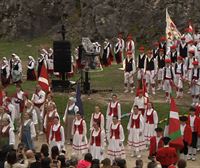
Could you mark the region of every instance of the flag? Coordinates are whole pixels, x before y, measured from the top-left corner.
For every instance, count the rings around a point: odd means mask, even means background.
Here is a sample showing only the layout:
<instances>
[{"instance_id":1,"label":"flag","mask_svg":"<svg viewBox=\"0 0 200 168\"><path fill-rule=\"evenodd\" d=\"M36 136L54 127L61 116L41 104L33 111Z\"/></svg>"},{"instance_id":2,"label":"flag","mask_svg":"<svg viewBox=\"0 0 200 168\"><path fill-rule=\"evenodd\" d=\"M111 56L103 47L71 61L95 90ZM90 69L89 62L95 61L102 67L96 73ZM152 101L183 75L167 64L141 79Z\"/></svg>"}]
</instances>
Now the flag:
<instances>
[{"instance_id":1,"label":"flag","mask_svg":"<svg viewBox=\"0 0 200 168\"><path fill-rule=\"evenodd\" d=\"M43 64L41 70L40 75L38 79L38 84L41 86L42 90L46 91L47 92L51 91L50 90L49 81L47 69L44 63Z\"/></svg>"},{"instance_id":2,"label":"flag","mask_svg":"<svg viewBox=\"0 0 200 168\"><path fill-rule=\"evenodd\" d=\"M173 41L179 39L180 39L181 35L181 34L178 30L176 26L170 17L168 11L167 7L166 9L166 36L167 40L169 40Z\"/></svg>"},{"instance_id":3,"label":"flag","mask_svg":"<svg viewBox=\"0 0 200 168\"><path fill-rule=\"evenodd\" d=\"M77 83L76 94L76 103L75 104L79 107L79 111L82 116L84 116L84 112L83 107L81 96L81 92L79 83Z\"/></svg>"},{"instance_id":4,"label":"flag","mask_svg":"<svg viewBox=\"0 0 200 168\"><path fill-rule=\"evenodd\" d=\"M168 125L169 123L168 128L168 135L171 139L170 144L170 146L174 147L179 150L183 148L184 144L183 143L183 136L181 134L180 126L179 113L174 99L172 98L171 97L170 108L169 116Z\"/></svg>"}]
</instances>

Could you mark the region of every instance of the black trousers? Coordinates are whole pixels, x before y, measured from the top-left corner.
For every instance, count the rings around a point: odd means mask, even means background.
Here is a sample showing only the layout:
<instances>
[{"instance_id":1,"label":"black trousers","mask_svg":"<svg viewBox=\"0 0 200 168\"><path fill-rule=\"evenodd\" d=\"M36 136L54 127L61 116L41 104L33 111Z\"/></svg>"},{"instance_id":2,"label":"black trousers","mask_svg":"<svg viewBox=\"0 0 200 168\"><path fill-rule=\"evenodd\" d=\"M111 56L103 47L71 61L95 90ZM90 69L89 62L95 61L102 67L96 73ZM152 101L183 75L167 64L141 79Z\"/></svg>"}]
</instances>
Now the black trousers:
<instances>
[{"instance_id":1,"label":"black trousers","mask_svg":"<svg viewBox=\"0 0 200 168\"><path fill-rule=\"evenodd\" d=\"M183 148L180 152L180 153L184 153L182 154L186 155L188 154L188 143L183 140L184 147Z\"/></svg>"},{"instance_id":2,"label":"black trousers","mask_svg":"<svg viewBox=\"0 0 200 168\"><path fill-rule=\"evenodd\" d=\"M190 146L193 148L197 148L197 141L198 139L197 132L192 132L192 144Z\"/></svg>"}]
</instances>

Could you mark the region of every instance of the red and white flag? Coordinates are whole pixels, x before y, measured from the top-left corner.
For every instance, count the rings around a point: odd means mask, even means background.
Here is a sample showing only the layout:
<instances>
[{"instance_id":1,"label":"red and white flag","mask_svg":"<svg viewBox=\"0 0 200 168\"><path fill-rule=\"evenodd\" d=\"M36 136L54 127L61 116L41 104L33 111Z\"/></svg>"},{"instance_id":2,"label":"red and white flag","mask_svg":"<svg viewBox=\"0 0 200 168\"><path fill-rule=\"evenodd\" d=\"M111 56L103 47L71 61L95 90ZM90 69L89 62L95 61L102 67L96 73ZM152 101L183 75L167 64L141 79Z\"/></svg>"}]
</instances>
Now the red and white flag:
<instances>
[{"instance_id":1,"label":"red and white flag","mask_svg":"<svg viewBox=\"0 0 200 168\"><path fill-rule=\"evenodd\" d=\"M180 150L181 149L182 149L184 145L183 142L183 136L181 134L180 125L179 114L174 98L171 98L170 106L170 110L169 115L167 127L168 131L168 135L166 136L169 136L171 138L170 145L171 146L175 148Z\"/></svg>"},{"instance_id":2,"label":"red and white flag","mask_svg":"<svg viewBox=\"0 0 200 168\"><path fill-rule=\"evenodd\" d=\"M38 84L41 86L42 90L46 91L47 92L51 91L50 90L49 80L48 76L47 67L46 68L45 64L43 64L41 70L40 75L38 79Z\"/></svg>"},{"instance_id":3,"label":"red and white flag","mask_svg":"<svg viewBox=\"0 0 200 168\"><path fill-rule=\"evenodd\" d=\"M166 11L166 36L167 40L169 40L173 41L179 39L181 36L181 34L178 30L176 26L169 15L168 10L167 8Z\"/></svg>"},{"instance_id":4,"label":"red and white flag","mask_svg":"<svg viewBox=\"0 0 200 168\"><path fill-rule=\"evenodd\" d=\"M190 33L194 33L194 29L191 21L189 21L188 30Z\"/></svg>"}]
</instances>

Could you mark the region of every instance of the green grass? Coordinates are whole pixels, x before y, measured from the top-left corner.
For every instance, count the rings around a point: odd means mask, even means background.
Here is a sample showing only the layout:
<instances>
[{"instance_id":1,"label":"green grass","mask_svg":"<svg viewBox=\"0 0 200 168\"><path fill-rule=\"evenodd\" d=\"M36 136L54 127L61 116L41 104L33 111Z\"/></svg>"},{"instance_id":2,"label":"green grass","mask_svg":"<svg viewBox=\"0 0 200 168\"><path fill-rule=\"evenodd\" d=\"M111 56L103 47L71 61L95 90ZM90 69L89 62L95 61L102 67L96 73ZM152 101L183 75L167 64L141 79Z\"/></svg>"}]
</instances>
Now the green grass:
<instances>
[{"instance_id":1,"label":"green grass","mask_svg":"<svg viewBox=\"0 0 200 168\"><path fill-rule=\"evenodd\" d=\"M30 54L31 55L36 58L38 57L38 49L42 46L47 46L51 47L52 45L52 39L51 41L50 37L40 37L42 38L38 38L31 40L19 40L11 41L5 40L7 41L1 40L0 43L0 58L5 57L9 58L12 53L17 53L15 54L19 55L22 60L27 60L27 58Z\"/></svg>"},{"instance_id":2,"label":"green grass","mask_svg":"<svg viewBox=\"0 0 200 168\"><path fill-rule=\"evenodd\" d=\"M111 89L115 92L119 94L121 104L122 108L122 114L130 112L132 105L133 96L124 96L123 91L123 71L118 69L122 65L113 65L110 67L104 68L103 72L94 72L90 73L91 87L93 89L103 89L101 90ZM19 41L0 41L0 58L4 56L9 57L11 53L15 52L17 54L23 59L21 60L26 60L27 56L30 55L37 57L38 53L38 48L42 45L47 45L52 46L52 40L48 37L44 38L39 38L29 41L17 40ZM105 115L107 106L105 100L109 98L110 93L106 93L102 92L97 94L89 100L86 95L83 99L83 103L85 115L84 117L87 123L88 129L89 127L90 117L94 110L94 106L97 104L101 106L101 110ZM56 103L58 111L62 119L65 110L68 98L71 95L68 93L54 93L54 100ZM159 116L159 120L162 120L166 118L169 112L169 104L165 103L154 103L155 110L157 111ZM35 89L36 82L31 82L27 81L22 84L24 91L29 93L30 98ZM181 115L187 112L188 97L186 97L181 106L178 106ZM122 120L122 124L124 128L126 136L127 138L127 129L126 129L128 122L129 117L124 117ZM13 94L15 90L15 87L11 85L7 89L9 95ZM164 99L164 94L162 91L157 97L153 97L154 100ZM76 80L81 76L78 74L71 79ZM159 125L164 127L165 121Z\"/></svg>"}]
</instances>

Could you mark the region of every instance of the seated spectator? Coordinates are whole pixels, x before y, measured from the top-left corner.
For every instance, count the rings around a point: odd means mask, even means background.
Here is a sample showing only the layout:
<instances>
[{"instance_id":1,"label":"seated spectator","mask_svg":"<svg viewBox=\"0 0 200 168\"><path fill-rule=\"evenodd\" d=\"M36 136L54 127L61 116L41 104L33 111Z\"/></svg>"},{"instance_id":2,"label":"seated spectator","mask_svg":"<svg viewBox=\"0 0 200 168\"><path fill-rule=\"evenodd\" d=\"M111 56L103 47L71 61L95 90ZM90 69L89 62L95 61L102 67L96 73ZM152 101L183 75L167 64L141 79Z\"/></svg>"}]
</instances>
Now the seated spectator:
<instances>
[{"instance_id":1,"label":"seated spectator","mask_svg":"<svg viewBox=\"0 0 200 168\"><path fill-rule=\"evenodd\" d=\"M59 154L59 150L57 146L53 146L51 149L51 162L50 167L55 168L53 167L60 168L61 168L61 163L58 159Z\"/></svg>"},{"instance_id":2,"label":"seated spectator","mask_svg":"<svg viewBox=\"0 0 200 168\"><path fill-rule=\"evenodd\" d=\"M39 152L35 154L35 159L36 161L32 163L31 162L30 168L41 168L41 154Z\"/></svg>"},{"instance_id":3,"label":"seated spectator","mask_svg":"<svg viewBox=\"0 0 200 168\"><path fill-rule=\"evenodd\" d=\"M136 167L134 168L142 168L143 166L143 161L141 159L137 159L136 162Z\"/></svg>"},{"instance_id":4,"label":"seated spectator","mask_svg":"<svg viewBox=\"0 0 200 168\"><path fill-rule=\"evenodd\" d=\"M35 162L36 161L35 158L34 152L31 150L27 150L26 152L26 156L29 163L29 165Z\"/></svg>"},{"instance_id":5,"label":"seated spectator","mask_svg":"<svg viewBox=\"0 0 200 168\"><path fill-rule=\"evenodd\" d=\"M111 168L111 160L109 158L105 158L105 159L101 161L102 167L103 168Z\"/></svg>"},{"instance_id":6,"label":"seated spectator","mask_svg":"<svg viewBox=\"0 0 200 168\"><path fill-rule=\"evenodd\" d=\"M115 166L119 166L121 168L126 168L126 160L125 159L117 158L116 158L114 162L115 162L114 165Z\"/></svg>"},{"instance_id":7,"label":"seated spectator","mask_svg":"<svg viewBox=\"0 0 200 168\"><path fill-rule=\"evenodd\" d=\"M99 159L93 159L92 162L91 168L100 168L100 163Z\"/></svg>"},{"instance_id":8,"label":"seated spectator","mask_svg":"<svg viewBox=\"0 0 200 168\"><path fill-rule=\"evenodd\" d=\"M14 151L11 151L8 153L6 161L4 165L4 168L28 168L28 160L27 160L23 150L22 154L24 159L24 163L19 163L17 162L17 158L16 151L12 150Z\"/></svg>"},{"instance_id":9,"label":"seated spectator","mask_svg":"<svg viewBox=\"0 0 200 168\"><path fill-rule=\"evenodd\" d=\"M50 168L51 159L49 157L45 157L45 158L41 160L41 167L44 168Z\"/></svg>"},{"instance_id":10,"label":"seated spectator","mask_svg":"<svg viewBox=\"0 0 200 168\"><path fill-rule=\"evenodd\" d=\"M41 155L42 158L49 157L49 148L47 144L42 144L40 151Z\"/></svg>"},{"instance_id":11,"label":"seated spectator","mask_svg":"<svg viewBox=\"0 0 200 168\"><path fill-rule=\"evenodd\" d=\"M78 163L77 168L87 168L91 167L92 160L92 156L91 153L87 153L86 155L85 153L84 160L80 160Z\"/></svg>"},{"instance_id":12,"label":"seated spectator","mask_svg":"<svg viewBox=\"0 0 200 168\"><path fill-rule=\"evenodd\" d=\"M180 159L177 164L178 168L186 168L187 167L187 163L184 159Z\"/></svg>"}]
</instances>

